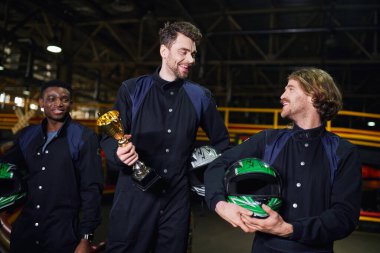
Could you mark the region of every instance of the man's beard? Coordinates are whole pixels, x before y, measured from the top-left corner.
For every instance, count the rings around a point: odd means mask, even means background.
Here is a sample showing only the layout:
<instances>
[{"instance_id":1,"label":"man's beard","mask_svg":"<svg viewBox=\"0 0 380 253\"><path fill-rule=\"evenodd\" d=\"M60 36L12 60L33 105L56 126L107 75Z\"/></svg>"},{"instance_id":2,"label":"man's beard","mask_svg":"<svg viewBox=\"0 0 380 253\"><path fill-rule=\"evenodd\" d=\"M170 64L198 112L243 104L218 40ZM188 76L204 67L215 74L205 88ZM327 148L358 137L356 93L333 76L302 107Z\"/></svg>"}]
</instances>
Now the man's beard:
<instances>
[{"instance_id":1,"label":"man's beard","mask_svg":"<svg viewBox=\"0 0 380 253\"><path fill-rule=\"evenodd\" d=\"M170 68L178 80L179 79L186 79L188 77L189 73L190 72L185 73L181 73L180 68L178 65L173 66L175 67L170 67ZM189 71L191 68L190 66L190 68Z\"/></svg>"}]
</instances>

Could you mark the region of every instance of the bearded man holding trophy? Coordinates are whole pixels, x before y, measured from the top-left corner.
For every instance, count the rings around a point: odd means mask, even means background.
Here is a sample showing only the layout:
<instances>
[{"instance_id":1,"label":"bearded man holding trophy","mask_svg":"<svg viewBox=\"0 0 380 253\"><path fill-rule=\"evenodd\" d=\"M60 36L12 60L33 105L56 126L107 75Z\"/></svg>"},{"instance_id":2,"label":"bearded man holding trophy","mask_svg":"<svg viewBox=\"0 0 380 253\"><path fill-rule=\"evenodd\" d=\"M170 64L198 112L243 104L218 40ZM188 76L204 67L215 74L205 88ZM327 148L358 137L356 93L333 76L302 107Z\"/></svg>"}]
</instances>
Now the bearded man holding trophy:
<instances>
[{"instance_id":1,"label":"bearded man holding trophy","mask_svg":"<svg viewBox=\"0 0 380 253\"><path fill-rule=\"evenodd\" d=\"M177 253L186 252L189 226L190 208L190 189L188 177L188 166L195 143L198 128L202 127L208 136L212 147L220 154L230 145L228 132L209 90L186 79L195 61L196 48L202 36L198 28L187 22L166 23L159 33L162 65L152 74L130 79L123 82L118 92L116 102L112 111L100 116L98 123L106 132L102 138L101 145L105 152L109 165L120 170L110 217L107 242L107 252L158 253Z\"/></svg>"}]
</instances>

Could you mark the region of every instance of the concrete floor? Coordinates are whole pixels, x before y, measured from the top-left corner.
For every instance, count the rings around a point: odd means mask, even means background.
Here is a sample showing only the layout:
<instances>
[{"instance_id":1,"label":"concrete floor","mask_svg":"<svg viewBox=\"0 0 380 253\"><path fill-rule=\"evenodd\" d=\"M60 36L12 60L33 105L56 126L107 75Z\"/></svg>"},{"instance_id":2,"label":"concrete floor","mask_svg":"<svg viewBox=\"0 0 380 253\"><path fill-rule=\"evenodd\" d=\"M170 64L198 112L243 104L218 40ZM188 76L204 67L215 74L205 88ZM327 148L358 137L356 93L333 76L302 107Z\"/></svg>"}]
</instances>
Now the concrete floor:
<instances>
[{"instance_id":1,"label":"concrete floor","mask_svg":"<svg viewBox=\"0 0 380 253\"><path fill-rule=\"evenodd\" d=\"M209 211L206 207L202 205L200 201L194 201L192 205L192 232L191 247L188 252L195 253L249 253L251 250L251 246L254 235L245 233L239 229L233 227L225 222L214 213ZM365 226L355 231L348 237L342 240L336 242L334 247L335 253L380 253L380 224L371 223L370 226ZM111 204L109 200L104 203L103 214L104 219L102 224L98 229L96 234L95 241L99 241L105 238L109 209ZM378 231L376 232L368 232L370 231Z\"/></svg>"},{"instance_id":2,"label":"concrete floor","mask_svg":"<svg viewBox=\"0 0 380 253\"><path fill-rule=\"evenodd\" d=\"M239 229L233 227L225 222L214 213L209 211L206 207L202 205L200 201L194 201L192 205L192 226L191 240L189 244L189 253L250 253L252 241L254 235L245 233ZM365 223L361 222L359 228L348 237L335 243L335 253L380 253L380 223ZM112 196L107 196L103 202L103 222L97 230L95 236L95 243L97 244L106 238L107 223L107 219L111 205ZM0 253L6 253L7 251L0 246Z\"/></svg>"},{"instance_id":3,"label":"concrete floor","mask_svg":"<svg viewBox=\"0 0 380 253\"><path fill-rule=\"evenodd\" d=\"M195 217L194 229L192 243L192 253L216 253L220 252L227 253L233 253L238 252L247 253L251 252L252 242L254 235L245 233L239 229L233 227L225 222L214 213L206 210L200 212L198 208L195 207L193 212ZM334 249L335 253L380 253L380 233L368 232L357 230L348 237L335 243Z\"/></svg>"}]
</instances>

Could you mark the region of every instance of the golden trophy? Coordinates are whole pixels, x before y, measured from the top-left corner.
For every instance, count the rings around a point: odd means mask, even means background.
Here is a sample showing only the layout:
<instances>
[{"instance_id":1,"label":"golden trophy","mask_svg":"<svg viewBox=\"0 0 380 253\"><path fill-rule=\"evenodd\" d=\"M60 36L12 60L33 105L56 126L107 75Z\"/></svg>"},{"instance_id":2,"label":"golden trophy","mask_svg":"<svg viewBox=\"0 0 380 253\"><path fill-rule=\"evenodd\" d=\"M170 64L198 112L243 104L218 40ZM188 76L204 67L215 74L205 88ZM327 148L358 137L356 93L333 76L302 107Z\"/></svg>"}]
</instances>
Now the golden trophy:
<instances>
[{"instance_id":1,"label":"golden trophy","mask_svg":"<svg viewBox=\"0 0 380 253\"><path fill-rule=\"evenodd\" d=\"M110 136L117 140L119 146L127 145L128 141L124 136L124 130L119 116L119 112L116 110L111 110L104 114L99 117L97 121L97 126L100 126L105 133ZM153 184L161 178L154 169L147 166L141 161L138 160L132 167L132 177L135 181L138 188L140 188L143 192L150 188Z\"/></svg>"}]
</instances>

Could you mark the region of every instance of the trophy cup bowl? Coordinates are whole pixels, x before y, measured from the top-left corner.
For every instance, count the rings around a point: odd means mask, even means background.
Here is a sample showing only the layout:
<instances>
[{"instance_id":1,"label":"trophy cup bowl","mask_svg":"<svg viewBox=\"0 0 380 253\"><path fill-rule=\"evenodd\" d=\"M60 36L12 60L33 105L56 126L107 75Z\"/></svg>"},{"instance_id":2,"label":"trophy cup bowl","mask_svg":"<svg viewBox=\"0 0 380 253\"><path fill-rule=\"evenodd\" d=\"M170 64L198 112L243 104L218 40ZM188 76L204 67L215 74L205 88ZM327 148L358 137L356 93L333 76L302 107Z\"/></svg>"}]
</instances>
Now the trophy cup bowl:
<instances>
[{"instance_id":1,"label":"trophy cup bowl","mask_svg":"<svg viewBox=\"0 0 380 253\"><path fill-rule=\"evenodd\" d=\"M98 118L96 123L108 136L112 137L117 140L118 146L123 146L128 144L128 140L124 137L124 130L119 116L119 112L116 110L112 110L105 113ZM161 178L154 169L147 166L141 161L138 160L132 167L132 177L136 182L137 187L144 191L148 189L157 181Z\"/></svg>"},{"instance_id":2,"label":"trophy cup bowl","mask_svg":"<svg viewBox=\"0 0 380 253\"><path fill-rule=\"evenodd\" d=\"M119 117L119 112L115 110L112 110L100 116L96 122L97 126L100 126L105 133L118 141L118 145L121 146L128 143L128 141L124 136L124 130Z\"/></svg>"}]
</instances>

